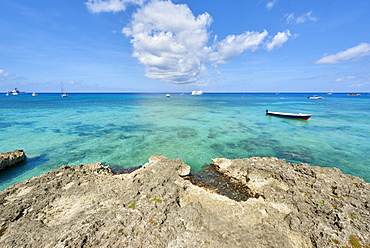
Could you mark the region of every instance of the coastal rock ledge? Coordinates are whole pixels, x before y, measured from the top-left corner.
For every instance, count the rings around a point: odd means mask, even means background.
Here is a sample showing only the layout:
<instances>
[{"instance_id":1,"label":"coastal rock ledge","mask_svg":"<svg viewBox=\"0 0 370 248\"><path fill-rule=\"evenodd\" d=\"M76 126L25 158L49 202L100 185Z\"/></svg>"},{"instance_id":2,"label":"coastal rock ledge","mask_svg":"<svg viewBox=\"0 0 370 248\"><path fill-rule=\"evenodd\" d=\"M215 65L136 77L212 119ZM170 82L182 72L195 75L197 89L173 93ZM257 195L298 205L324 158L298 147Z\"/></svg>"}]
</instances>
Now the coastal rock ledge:
<instances>
[{"instance_id":1,"label":"coastal rock ledge","mask_svg":"<svg viewBox=\"0 0 370 248\"><path fill-rule=\"evenodd\" d=\"M114 174L109 167L98 163L74 166L65 166L42 175L16 184L0 192L0 247L254 247L370 247L370 209L369 205L370 185L359 178L342 174L338 169L317 167L304 164L291 164L275 158L254 158L232 160L220 158L213 160L212 166L224 177L234 184L247 188L252 196L243 201L236 201L218 193L210 187L200 187L189 181L190 167L180 159L169 159L164 156L152 156L144 166L128 174Z\"/></svg>"},{"instance_id":2,"label":"coastal rock ledge","mask_svg":"<svg viewBox=\"0 0 370 248\"><path fill-rule=\"evenodd\" d=\"M14 150L16 151L4 153L0 153L0 171L7 168L12 166L13 165L22 162L24 159L25 161L26 156L23 150Z\"/></svg>"}]
</instances>

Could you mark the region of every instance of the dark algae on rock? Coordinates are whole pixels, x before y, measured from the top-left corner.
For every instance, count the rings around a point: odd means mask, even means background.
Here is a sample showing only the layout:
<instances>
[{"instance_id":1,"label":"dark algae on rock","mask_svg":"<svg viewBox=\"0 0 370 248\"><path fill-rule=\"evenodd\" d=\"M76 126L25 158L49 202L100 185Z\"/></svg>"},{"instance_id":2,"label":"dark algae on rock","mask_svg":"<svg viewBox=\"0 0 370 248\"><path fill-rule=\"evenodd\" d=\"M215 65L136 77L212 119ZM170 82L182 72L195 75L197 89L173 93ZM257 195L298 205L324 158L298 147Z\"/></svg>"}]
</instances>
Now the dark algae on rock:
<instances>
[{"instance_id":1,"label":"dark algae on rock","mask_svg":"<svg viewBox=\"0 0 370 248\"><path fill-rule=\"evenodd\" d=\"M342 174L338 169L317 167L304 164L293 164L274 158L261 158L257 157L231 160L222 158L214 159L212 164L205 167L202 175L191 175L189 166L180 159L169 159L164 156L152 156L145 166L113 173L110 167L97 163L74 166L67 166L16 184L0 192L0 247L216 247L370 247L370 210L369 206L370 186L359 178ZM243 195L236 199L237 194Z\"/></svg>"},{"instance_id":2,"label":"dark algae on rock","mask_svg":"<svg viewBox=\"0 0 370 248\"><path fill-rule=\"evenodd\" d=\"M248 187L240 183L221 173L216 169L214 164L205 164L200 172L195 174L191 174L183 178L186 179L198 186L209 189L211 191L225 196L236 201L245 201L249 198L255 196ZM259 196L257 194L257 199Z\"/></svg>"}]
</instances>

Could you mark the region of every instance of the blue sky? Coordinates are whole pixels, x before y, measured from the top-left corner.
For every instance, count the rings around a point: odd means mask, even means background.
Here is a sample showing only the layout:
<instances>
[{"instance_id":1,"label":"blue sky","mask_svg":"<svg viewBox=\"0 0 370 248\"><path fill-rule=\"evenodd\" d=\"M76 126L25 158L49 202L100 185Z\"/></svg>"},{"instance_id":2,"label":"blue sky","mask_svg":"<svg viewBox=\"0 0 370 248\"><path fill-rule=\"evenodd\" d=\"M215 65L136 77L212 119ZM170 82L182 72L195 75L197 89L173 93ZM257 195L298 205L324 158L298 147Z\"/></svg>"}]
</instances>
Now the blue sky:
<instances>
[{"instance_id":1,"label":"blue sky","mask_svg":"<svg viewBox=\"0 0 370 248\"><path fill-rule=\"evenodd\" d=\"M2 0L0 4L0 92L17 87L22 91L59 92L62 81L67 92L185 92L196 90L207 92L321 92L370 92L370 0L299 1L293 0L177 0L170 1L147 0Z\"/></svg>"}]
</instances>

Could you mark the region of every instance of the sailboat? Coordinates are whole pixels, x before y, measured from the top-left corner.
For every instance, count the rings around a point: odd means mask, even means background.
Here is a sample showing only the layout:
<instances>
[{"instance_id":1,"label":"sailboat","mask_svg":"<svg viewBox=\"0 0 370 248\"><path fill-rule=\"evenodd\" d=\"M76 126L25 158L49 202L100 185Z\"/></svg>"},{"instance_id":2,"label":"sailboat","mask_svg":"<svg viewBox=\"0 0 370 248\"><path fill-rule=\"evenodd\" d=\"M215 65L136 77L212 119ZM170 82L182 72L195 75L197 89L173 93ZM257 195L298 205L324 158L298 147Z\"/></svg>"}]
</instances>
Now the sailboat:
<instances>
[{"instance_id":1,"label":"sailboat","mask_svg":"<svg viewBox=\"0 0 370 248\"><path fill-rule=\"evenodd\" d=\"M61 84L61 94L62 92L61 96L64 97L68 97L68 94L63 92L63 81Z\"/></svg>"}]
</instances>

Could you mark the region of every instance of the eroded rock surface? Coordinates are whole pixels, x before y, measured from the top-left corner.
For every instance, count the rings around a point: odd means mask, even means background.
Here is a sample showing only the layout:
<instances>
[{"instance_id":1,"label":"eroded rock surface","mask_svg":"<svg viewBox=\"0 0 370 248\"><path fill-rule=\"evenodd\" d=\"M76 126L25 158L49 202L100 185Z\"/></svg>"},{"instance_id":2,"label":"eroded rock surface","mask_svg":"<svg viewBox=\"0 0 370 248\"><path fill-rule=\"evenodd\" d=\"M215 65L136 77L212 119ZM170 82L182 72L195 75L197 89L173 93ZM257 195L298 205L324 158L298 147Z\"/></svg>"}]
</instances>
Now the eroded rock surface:
<instances>
[{"instance_id":1,"label":"eroded rock surface","mask_svg":"<svg viewBox=\"0 0 370 248\"><path fill-rule=\"evenodd\" d=\"M128 174L114 175L108 167L98 163L75 166L63 166L59 169L17 184L10 187L0 193L0 243L2 247L344 247L350 247L356 242L364 246L370 244L369 231L369 200L370 186L361 179L343 174L337 169L314 167L303 164L297 165L273 158L254 158L237 160L215 159L212 164L222 175L234 183L246 186L253 196L244 201L236 201L225 196L215 193L210 189L196 186L183 177L190 173L190 167L180 159L169 159L163 156L152 156L144 166Z\"/></svg>"},{"instance_id":2,"label":"eroded rock surface","mask_svg":"<svg viewBox=\"0 0 370 248\"><path fill-rule=\"evenodd\" d=\"M23 161L26 157L26 156L23 150L16 150L12 152L0 153L0 171L6 168Z\"/></svg>"}]
</instances>

